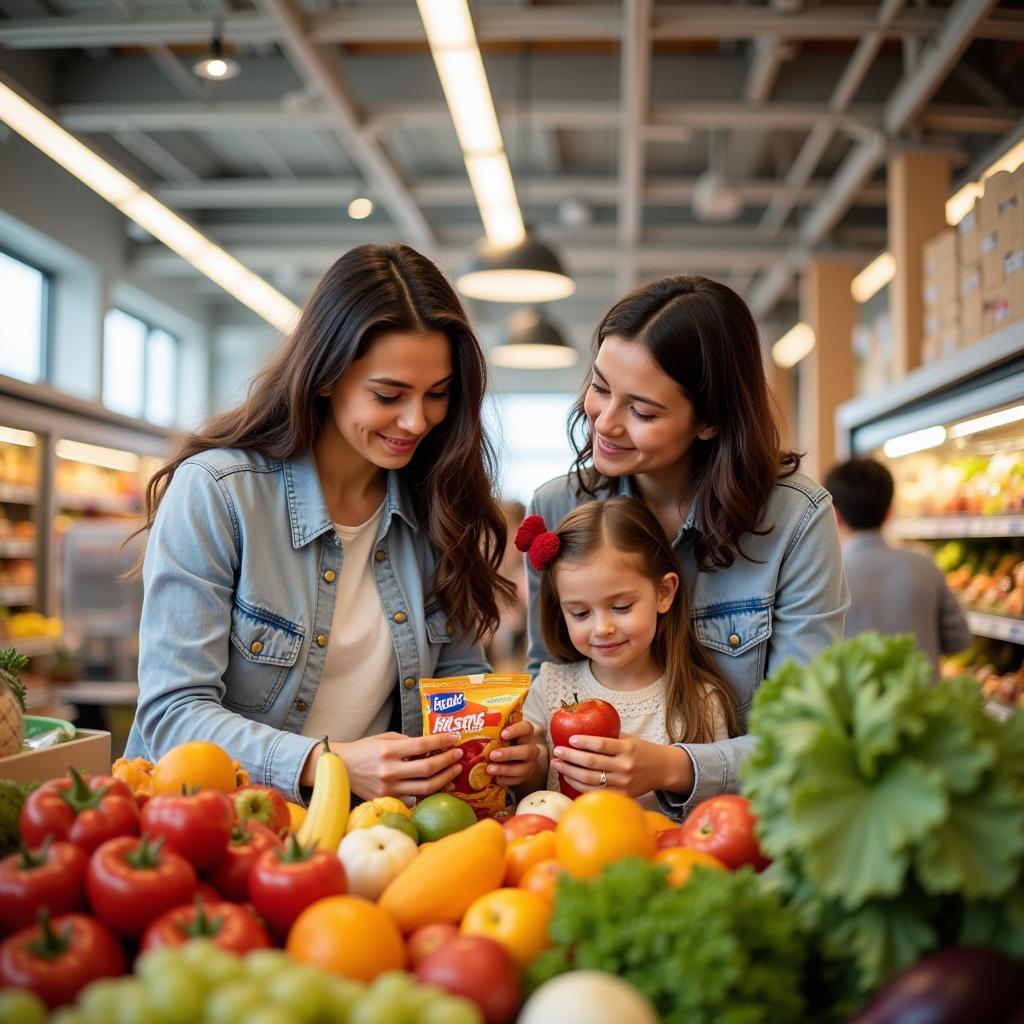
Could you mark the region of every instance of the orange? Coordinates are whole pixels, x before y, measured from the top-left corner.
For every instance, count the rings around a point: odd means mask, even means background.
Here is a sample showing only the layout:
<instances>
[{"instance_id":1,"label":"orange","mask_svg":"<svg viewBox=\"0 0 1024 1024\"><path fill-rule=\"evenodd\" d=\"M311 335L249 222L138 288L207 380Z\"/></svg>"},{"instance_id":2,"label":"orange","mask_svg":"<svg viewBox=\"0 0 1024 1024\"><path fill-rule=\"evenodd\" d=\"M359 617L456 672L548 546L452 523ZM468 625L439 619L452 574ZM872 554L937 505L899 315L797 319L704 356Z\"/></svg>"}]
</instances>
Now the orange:
<instances>
[{"instance_id":1,"label":"orange","mask_svg":"<svg viewBox=\"0 0 1024 1024\"><path fill-rule=\"evenodd\" d=\"M343 977L369 982L386 971L404 969L406 962L406 951L402 936L393 918L379 906L358 896L340 895L318 900L305 909L295 921L287 937L286 950L293 959L300 963L311 964Z\"/></svg>"},{"instance_id":2,"label":"orange","mask_svg":"<svg viewBox=\"0 0 1024 1024\"><path fill-rule=\"evenodd\" d=\"M650 826L656 835L660 832L673 828L678 827L678 823L673 821L665 815L657 811L645 810L644 814Z\"/></svg>"},{"instance_id":3,"label":"orange","mask_svg":"<svg viewBox=\"0 0 1024 1024\"><path fill-rule=\"evenodd\" d=\"M698 866L712 870L725 871L728 867L715 857L705 852L679 847L673 847L658 851L653 858L654 863L670 867L668 881L671 886L678 887L685 885L689 880L694 868Z\"/></svg>"},{"instance_id":4,"label":"orange","mask_svg":"<svg viewBox=\"0 0 1024 1024\"><path fill-rule=\"evenodd\" d=\"M558 877L566 872L566 868L556 859L549 859L534 864L528 868L518 882L519 887L536 893L553 902L557 886Z\"/></svg>"},{"instance_id":5,"label":"orange","mask_svg":"<svg viewBox=\"0 0 1024 1024\"><path fill-rule=\"evenodd\" d=\"M505 853L505 869L504 884L508 886L517 886L525 872L535 864L555 857L555 831L548 829L530 835L517 838L508 843Z\"/></svg>"},{"instance_id":6,"label":"orange","mask_svg":"<svg viewBox=\"0 0 1024 1024\"><path fill-rule=\"evenodd\" d=\"M176 746L161 757L154 766L152 774L152 789L154 794L181 794L183 786L190 790L195 787L230 793L236 788L236 771L230 755L217 745L206 741L191 741Z\"/></svg>"},{"instance_id":7,"label":"orange","mask_svg":"<svg viewBox=\"0 0 1024 1024\"><path fill-rule=\"evenodd\" d=\"M655 836L640 805L625 795L614 791L591 791L576 799L560 818L555 833L556 856L573 877L588 878L596 876L606 866L628 856L651 857L655 851Z\"/></svg>"},{"instance_id":8,"label":"orange","mask_svg":"<svg viewBox=\"0 0 1024 1024\"><path fill-rule=\"evenodd\" d=\"M534 892L519 888L501 888L482 895L469 906L463 917L460 929L462 934L488 937L501 944L520 968L526 968L548 943L547 926L551 911L551 903Z\"/></svg>"}]
</instances>

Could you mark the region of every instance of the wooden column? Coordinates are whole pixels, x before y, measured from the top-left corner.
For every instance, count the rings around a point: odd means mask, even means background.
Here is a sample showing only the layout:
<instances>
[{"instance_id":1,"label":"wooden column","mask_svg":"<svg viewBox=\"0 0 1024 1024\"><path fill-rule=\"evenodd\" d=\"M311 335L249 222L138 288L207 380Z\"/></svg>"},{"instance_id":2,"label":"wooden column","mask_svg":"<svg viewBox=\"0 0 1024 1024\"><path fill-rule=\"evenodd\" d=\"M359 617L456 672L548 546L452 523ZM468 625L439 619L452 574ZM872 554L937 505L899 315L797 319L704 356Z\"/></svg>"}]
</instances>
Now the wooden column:
<instances>
[{"instance_id":1,"label":"wooden column","mask_svg":"<svg viewBox=\"0 0 1024 1024\"><path fill-rule=\"evenodd\" d=\"M795 383L794 378L796 371L792 368L783 368L776 365L769 356L766 362L766 368L769 384L778 408L780 435L781 444L783 449L793 448L795 444L794 430L795 412Z\"/></svg>"},{"instance_id":2,"label":"wooden column","mask_svg":"<svg viewBox=\"0 0 1024 1024\"><path fill-rule=\"evenodd\" d=\"M889 249L895 261L895 277L890 286L890 308L893 348L893 376L897 380L920 364L923 331L922 266L923 245L946 226L945 206L950 186L950 158L946 155L906 150L895 153L888 163L888 229Z\"/></svg>"},{"instance_id":3,"label":"wooden column","mask_svg":"<svg viewBox=\"0 0 1024 1024\"><path fill-rule=\"evenodd\" d=\"M816 341L814 350L798 364L799 384L796 447L808 453L802 467L809 476L820 479L836 460L835 411L838 405L855 394L855 367L851 341L856 319L856 306L850 292L851 282L858 268L849 261L814 259L805 267L801 284L801 318L815 331Z\"/></svg>"}]
</instances>

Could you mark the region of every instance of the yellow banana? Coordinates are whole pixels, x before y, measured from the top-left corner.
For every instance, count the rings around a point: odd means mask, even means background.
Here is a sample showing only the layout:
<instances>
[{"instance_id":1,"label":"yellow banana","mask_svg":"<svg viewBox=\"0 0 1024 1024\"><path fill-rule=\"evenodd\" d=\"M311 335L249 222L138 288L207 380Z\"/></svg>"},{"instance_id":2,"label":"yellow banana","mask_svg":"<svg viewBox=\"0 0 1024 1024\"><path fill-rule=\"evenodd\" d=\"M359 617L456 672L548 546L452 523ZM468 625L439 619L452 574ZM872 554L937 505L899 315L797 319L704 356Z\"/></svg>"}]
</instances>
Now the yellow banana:
<instances>
[{"instance_id":1,"label":"yellow banana","mask_svg":"<svg viewBox=\"0 0 1024 1024\"><path fill-rule=\"evenodd\" d=\"M345 833L350 810L351 795L349 777L345 764L339 756L330 750L328 741L325 736L324 749L317 763L312 796L307 814L297 833L298 840L303 847L314 842L318 848L334 853Z\"/></svg>"}]
</instances>

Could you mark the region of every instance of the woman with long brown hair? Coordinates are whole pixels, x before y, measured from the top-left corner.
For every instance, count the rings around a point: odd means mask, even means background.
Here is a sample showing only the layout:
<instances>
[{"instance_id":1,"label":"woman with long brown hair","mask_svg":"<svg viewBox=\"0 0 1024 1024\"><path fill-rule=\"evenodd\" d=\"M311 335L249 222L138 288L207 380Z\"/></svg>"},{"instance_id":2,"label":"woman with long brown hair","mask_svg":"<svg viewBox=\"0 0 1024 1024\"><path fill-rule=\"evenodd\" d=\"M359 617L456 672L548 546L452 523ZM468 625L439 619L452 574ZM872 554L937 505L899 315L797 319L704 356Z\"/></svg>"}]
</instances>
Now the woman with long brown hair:
<instances>
[{"instance_id":1,"label":"woman with long brown hair","mask_svg":"<svg viewBox=\"0 0 1024 1024\"><path fill-rule=\"evenodd\" d=\"M727 286L699 276L675 275L638 287L613 305L595 331L593 366L571 413L569 427L576 457L570 472L543 485L535 494L529 510L556 524L573 507L596 498L630 494L644 503L657 518L679 561L690 599L693 628L717 675L732 688L742 733L753 695L765 677L790 658L805 664L842 637L848 596L843 577L837 527L827 490L798 472L800 455L782 448L755 321L743 300ZM677 743L658 800L665 813L683 817L700 799L737 789L737 767L753 746L751 737L740 736L711 743ZM579 791L606 784L628 789L634 772L645 770L633 758L627 766L616 740L580 737L578 747L553 751L565 778ZM530 573L530 672L552 659L541 628L538 575Z\"/></svg>"},{"instance_id":2,"label":"woman with long brown hair","mask_svg":"<svg viewBox=\"0 0 1024 1024\"><path fill-rule=\"evenodd\" d=\"M145 593L140 636L140 699L126 754L154 759L183 740L215 741L243 763L255 783L271 785L295 800L312 779L324 735L347 764L354 792L362 797L428 794L442 789L458 775L460 752L448 736L421 736L420 677L487 671L479 643L498 623L500 605L513 590L500 573L506 526L491 493L492 453L480 421L486 375L484 358L457 296L435 265L404 245L365 245L343 255L319 281L294 331L254 381L246 400L185 439L178 453L154 475L147 492L148 541L143 570ZM505 736L512 743L490 767L498 782L512 786L529 774L537 754L528 723L517 723Z\"/></svg>"}]
</instances>

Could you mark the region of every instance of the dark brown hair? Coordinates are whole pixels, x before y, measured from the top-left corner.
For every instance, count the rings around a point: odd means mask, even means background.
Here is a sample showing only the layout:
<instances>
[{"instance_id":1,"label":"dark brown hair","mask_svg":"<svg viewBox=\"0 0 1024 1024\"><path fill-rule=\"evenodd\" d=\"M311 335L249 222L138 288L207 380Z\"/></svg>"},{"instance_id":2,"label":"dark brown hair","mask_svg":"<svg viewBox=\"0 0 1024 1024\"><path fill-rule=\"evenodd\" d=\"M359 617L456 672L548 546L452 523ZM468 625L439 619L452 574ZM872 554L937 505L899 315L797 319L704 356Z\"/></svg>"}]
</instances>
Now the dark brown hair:
<instances>
[{"instance_id":1,"label":"dark brown hair","mask_svg":"<svg viewBox=\"0 0 1024 1024\"><path fill-rule=\"evenodd\" d=\"M665 277L635 289L616 303L606 314L594 333L594 358L609 335L644 344L659 367L674 380L695 409L697 420L717 428L714 438L694 441L693 460L694 499L701 522L694 544L698 566L705 571L728 567L742 551L740 545L743 534L768 532L757 527L776 481L798 470L801 455L782 450L775 405L767 384L760 340L752 314L741 298L725 285L700 276L680 275ZM591 381L587 378L569 416L569 435L577 456L573 464L579 496L611 490L611 481L592 467L593 439L583 402Z\"/></svg>"},{"instance_id":2,"label":"dark brown hair","mask_svg":"<svg viewBox=\"0 0 1024 1024\"><path fill-rule=\"evenodd\" d=\"M666 612L659 615L651 650L652 658L667 676L666 729L673 742L714 742L713 707L709 687L720 699L730 735L737 734L736 703L731 689L716 673L710 658L697 640L690 618L688 597L680 566L655 515L643 504L634 498L617 497L606 500L587 502L570 511L553 531L559 537L560 549L549 567L541 574L540 603L542 634L549 653L560 662L580 661L580 653L572 644L557 590L557 567L585 560L605 546L628 559L637 571L658 587L666 573L675 573L681 581L672 604Z\"/></svg>"},{"instance_id":3,"label":"dark brown hair","mask_svg":"<svg viewBox=\"0 0 1024 1024\"><path fill-rule=\"evenodd\" d=\"M385 331L440 331L450 340L454 369L447 417L426 436L401 474L415 512L437 554L432 593L454 622L480 639L499 624L499 603L514 596L513 584L499 574L505 548L506 522L492 494L494 453L481 424L481 407L486 385L486 362L458 297L436 266L409 246L372 244L354 248L337 260L318 282L294 330L253 381L245 402L213 418L203 429L186 437L176 454L148 481L144 530L151 528L162 498L178 465L193 455L215 447L245 447L277 461L295 458L312 449L330 409L327 394L353 361L366 353L376 336Z\"/></svg>"}]
</instances>

